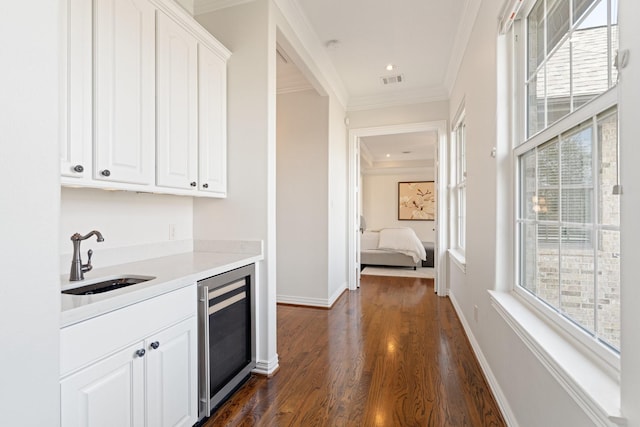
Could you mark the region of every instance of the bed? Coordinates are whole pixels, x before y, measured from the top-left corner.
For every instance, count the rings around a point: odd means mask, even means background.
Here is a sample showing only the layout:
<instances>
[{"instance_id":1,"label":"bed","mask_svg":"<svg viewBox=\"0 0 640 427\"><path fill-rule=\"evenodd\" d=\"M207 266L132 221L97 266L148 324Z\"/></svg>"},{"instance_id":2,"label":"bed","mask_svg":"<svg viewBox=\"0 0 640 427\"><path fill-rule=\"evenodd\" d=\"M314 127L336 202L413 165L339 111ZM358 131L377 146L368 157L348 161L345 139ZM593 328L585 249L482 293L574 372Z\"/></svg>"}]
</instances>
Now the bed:
<instances>
[{"instance_id":1,"label":"bed","mask_svg":"<svg viewBox=\"0 0 640 427\"><path fill-rule=\"evenodd\" d=\"M361 269L368 265L387 266L414 267L420 266L422 262L427 260L427 256L424 245L418 238L413 229L409 228L384 228L380 230L364 230L361 235L360 258Z\"/></svg>"}]
</instances>

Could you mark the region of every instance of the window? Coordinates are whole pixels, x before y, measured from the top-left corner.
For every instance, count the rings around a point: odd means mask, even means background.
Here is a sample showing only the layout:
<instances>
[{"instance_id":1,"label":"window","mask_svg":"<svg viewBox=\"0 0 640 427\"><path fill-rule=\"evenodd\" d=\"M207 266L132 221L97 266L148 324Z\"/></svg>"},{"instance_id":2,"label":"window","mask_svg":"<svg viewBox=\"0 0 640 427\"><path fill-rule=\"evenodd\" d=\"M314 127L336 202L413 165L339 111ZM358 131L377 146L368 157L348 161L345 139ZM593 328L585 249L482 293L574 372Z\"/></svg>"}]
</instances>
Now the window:
<instances>
[{"instance_id":1,"label":"window","mask_svg":"<svg viewBox=\"0 0 640 427\"><path fill-rule=\"evenodd\" d=\"M460 255L464 255L465 249L466 207L466 130L464 110L458 116L452 135L451 142L451 173L450 186L451 192L450 196L451 206L450 208L452 217L451 238L452 249L456 250Z\"/></svg>"},{"instance_id":2,"label":"window","mask_svg":"<svg viewBox=\"0 0 640 427\"><path fill-rule=\"evenodd\" d=\"M515 74L520 76L516 91L520 93L522 125L514 148L518 192L516 213L518 264L517 289L545 311L551 313L575 335L586 339L594 349L620 351L620 246L618 132L615 56L617 47L617 0L538 0L529 4L516 28L515 58L522 58Z\"/></svg>"}]
</instances>

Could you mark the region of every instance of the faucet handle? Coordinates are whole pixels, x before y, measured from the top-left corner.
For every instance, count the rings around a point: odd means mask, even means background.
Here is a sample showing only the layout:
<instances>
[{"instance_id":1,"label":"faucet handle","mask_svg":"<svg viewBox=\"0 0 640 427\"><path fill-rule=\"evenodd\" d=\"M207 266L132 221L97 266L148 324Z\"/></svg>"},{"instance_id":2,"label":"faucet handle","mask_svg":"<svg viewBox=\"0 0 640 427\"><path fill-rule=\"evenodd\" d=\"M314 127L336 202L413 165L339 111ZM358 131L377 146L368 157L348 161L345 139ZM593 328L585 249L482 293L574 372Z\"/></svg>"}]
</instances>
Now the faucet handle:
<instances>
[{"instance_id":1,"label":"faucet handle","mask_svg":"<svg viewBox=\"0 0 640 427\"><path fill-rule=\"evenodd\" d=\"M87 263L88 264L81 265L81 268L82 272L87 272L91 270L92 269L91 260L92 254L93 256L93 252L90 248L87 253L88 258Z\"/></svg>"}]
</instances>

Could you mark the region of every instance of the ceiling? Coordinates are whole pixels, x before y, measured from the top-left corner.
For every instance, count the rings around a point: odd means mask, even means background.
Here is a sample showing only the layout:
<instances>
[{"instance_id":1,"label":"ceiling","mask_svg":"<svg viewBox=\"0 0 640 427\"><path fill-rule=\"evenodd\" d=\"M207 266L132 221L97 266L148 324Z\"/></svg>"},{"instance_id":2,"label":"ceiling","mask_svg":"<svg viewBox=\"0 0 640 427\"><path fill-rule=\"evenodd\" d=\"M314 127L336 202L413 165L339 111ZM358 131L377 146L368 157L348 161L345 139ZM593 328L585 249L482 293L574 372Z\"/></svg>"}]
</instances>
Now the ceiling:
<instances>
[{"instance_id":1,"label":"ceiling","mask_svg":"<svg viewBox=\"0 0 640 427\"><path fill-rule=\"evenodd\" d=\"M339 90L341 100L349 111L448 99L450 91L478 10L481 0L403 0L394 2L387 0L274 0L275 4L289 16L303 35L305 46L324 67ZM187 8L198 14L253 1L249 0L175 0L180 3L191 4ZM280 78L279 90L290 91L305 87L298 74L292 78ZM295 67L280 67L279 74L296 73ZM300 61L298 52L286 52L288 56ZM293 86L285 89L284 83L290 80ZM297 64L299 68L308 69L305 64ZM389 64L395 67L391 70L386 70ZM385 79L393 83L382 84Z\"/></svg>"},{"instance_id":2,"label":"ceiling","mask_svg":"<svg viewBox=\"0 0 640 427\"><path fill-rule=\"evenodd\" d=\"M433 131L425 132L416 132L360 137L361 169L365 171L405 168L434 167L435 151L437 139L437 132Z\"/></svg>"},{"instance_id":3,"label":"ceiling","mask_svg":"<svg viewBox=\"0 0 640 427\"><path fill-rule=\"evenodd\" d=\"M346 92L348 111L360 110L448 99L453 76L455 76L480 0L404 0L393 2L386 0L276 0L277 4L290 6L301 16L306 28L314 37L329 60ZM419 161L433 164L436 135L423 133L363 137L363 154L368 157L372 165L390 165L403 160L406 164ZM277 66L277 93L285 93L312 89L313 87L301 69L308 70L305 64L296 64L301 57L287 45L278 45ZM194 0L196 8L204 11L252 0ZM400 76L399 83L383 84L382 78ZM394 70L386 70L388 64L394 64ZM412 151L408 155L402 151Z\"/></svg>"},{"instance_id":4,"label":"ceiling","mask_svg":"<svg viewBox=\"0 0 640 427\"><path fill-rule=\"evenodd\" d=\"M361 137L360 140L367 152L366 154L372 162L399 161L410 159L413 160L434 160L435 156L434 148L437 138L437 134L434 130L433 132L416 132L396 134Z\"/></svg>"},{"instance_id":5,"label":"ceiling","mask_svg":"<svg viewBox=\"0 0 640 427\"><path fill-rule=\"evenodd\" d=\"M297 4L320 41L324 46L349 95L348 109L369 108L389 104L412 103L448 99L446 78L450 68L457 59L454 54L460 50L454 45L463 19L468 0L405 0L399 1L372 0L292 0ZM381 83L381 77L398 75L402 75L402 82L385 85ZM394 64L397 68L391 71L386 71L387 64Z\"/></svg>"},{"instance_id":6,"label":"ceiling","mask_svg":"<svg viewBox=\"0 0 640 427\"><path fill-rule=\"evenodd\" d=\"M352 110L448 99L447 77L458 58L453 53L457 47L456 42L468 0L405 0L395 3L379 0L291 0L296 3L325 49L349 95L348 109ZM410 133L364 137L361 141L362 170L434 166L436 132L415 132ZM311 89L311 86L284 49L278 45L277 72L277 87L279 93ZM384 85L381 78L400 75L401 82ZM394 64L394 70L385 69L388 64Z\"/></svg>"}]
</instances>

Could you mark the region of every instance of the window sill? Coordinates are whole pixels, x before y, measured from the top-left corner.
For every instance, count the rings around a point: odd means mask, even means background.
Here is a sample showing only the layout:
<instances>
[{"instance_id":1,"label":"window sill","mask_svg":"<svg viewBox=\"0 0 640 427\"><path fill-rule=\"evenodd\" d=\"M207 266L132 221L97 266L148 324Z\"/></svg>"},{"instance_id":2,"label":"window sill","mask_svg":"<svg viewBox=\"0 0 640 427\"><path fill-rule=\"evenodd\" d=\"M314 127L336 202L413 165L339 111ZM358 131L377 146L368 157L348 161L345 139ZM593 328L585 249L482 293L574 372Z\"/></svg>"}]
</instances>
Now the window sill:
<instances>
[{"instance_id":1,"label":"window sill","mask_svg":"<svg viewBox=\"0 0 640 427\"><path fill-rule=\"evenodd\" d=\"M452 261L456 264L456 266L466 273L466 259L464 253L456 249L448 249L448 252Z\"/></svg>"},{"instance_id":2,"label":"window sill","mask_svg":"<svg viewBox=\"0 0 640 427\"><path fill-rule=\"evenodd\" d=\"M525 344L552 375L587 414L593 419L605 425L612 423L625 426L626 420L621 416L620 405L620 386L617 378L613 378L604 368L596 363L583 351L541 318L516 294L489 290L492 305Z\"/></svg>"}]
</instances>

